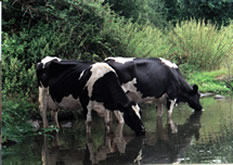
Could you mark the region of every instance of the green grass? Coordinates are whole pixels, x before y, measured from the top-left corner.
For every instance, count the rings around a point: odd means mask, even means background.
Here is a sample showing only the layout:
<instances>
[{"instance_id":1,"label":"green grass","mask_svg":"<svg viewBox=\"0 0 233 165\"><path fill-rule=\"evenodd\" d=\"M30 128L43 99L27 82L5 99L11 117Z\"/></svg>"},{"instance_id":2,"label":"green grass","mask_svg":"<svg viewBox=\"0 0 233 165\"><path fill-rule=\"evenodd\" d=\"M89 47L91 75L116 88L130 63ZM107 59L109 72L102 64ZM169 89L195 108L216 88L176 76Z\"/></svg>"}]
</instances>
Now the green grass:
<instances>
[{"instance_id":1,"label":"green grass","mask_svg":"<svg viewBox=\"0 0 233 165\"><path fill-rule=\"evenodd\" d=\"M225 94L223 93L228 93L232 92L233 83L232 81L230 82L227 81L227 70L215 70L217 71L212 71L206 72L206 71L190 74L187 77L189 83L192 84L196 84L199 86L199 90L202 92L211 92Z\"/></svg>"}]
</instances>

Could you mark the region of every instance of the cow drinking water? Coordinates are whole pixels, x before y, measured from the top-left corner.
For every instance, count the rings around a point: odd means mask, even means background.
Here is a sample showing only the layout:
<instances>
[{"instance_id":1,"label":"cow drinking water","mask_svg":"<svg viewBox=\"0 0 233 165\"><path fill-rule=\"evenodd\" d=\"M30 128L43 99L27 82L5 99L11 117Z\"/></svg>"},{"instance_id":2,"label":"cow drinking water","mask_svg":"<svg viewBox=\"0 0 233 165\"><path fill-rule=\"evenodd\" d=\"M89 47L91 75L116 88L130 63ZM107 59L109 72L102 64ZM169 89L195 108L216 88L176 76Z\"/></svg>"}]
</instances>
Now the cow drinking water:
<instances>
[{"instance_id":1,"label":"cow drinking water","mask_svg":"<svg viewBox=\"0 0 233 165\"><path fill-rule=\"evenodd\" d=\"M140 103L141 102L150 102L158 103L159 111L158 115L162 115L162 104L166 105L168 112L168 116L170 119L175 104L181 102L187 102L191 108L192 108L196 111L201 111L202 107L200 103L200 96L197 85L190 86L181 74L177 65L169 61L162 58L132 58L114 57L110 57L104 60L116 71L122 87L127 94L130 98L130 99Z\"/></svg>"},{"instance_id":2,"label":"cow drinking water","mask_svg":"<svg viewBox=\"0 0 233 165\"><path fill-rule=\"evenodd\" d=\"M92 121L92 110L95 110L99 114L105 118L105 125L109 124L109 119L105 112L118 110L123 113L123 117L126 123L137 135L141 135L145 134L145 130L141 120L140 109L137 104L129 100L120 85L120 83L114 70L106 63L89 63L74 61L62 60L56 57L46 57L40 61L42 62L37 63L36 70L39 83L39 94L40 110L43 121L43 126L45 127L49 126L46 117L47 109L58 109L56 108L73 109L79 107L81 105L86 115L86 132L90 134L90 125Z\"/></svg>"}]
</instances>

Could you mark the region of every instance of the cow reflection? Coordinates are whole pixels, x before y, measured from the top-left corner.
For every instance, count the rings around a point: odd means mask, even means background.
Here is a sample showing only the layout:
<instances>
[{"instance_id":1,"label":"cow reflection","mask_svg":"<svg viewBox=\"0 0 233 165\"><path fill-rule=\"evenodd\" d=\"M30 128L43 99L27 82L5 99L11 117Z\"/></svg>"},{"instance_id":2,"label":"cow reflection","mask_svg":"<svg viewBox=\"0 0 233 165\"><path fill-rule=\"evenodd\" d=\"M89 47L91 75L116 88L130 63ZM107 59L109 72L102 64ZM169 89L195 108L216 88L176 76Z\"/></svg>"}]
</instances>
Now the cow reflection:
<instances>
[{"instance_id":1,"label":"cow reflection","mask_svg":"<svg viewBox=\"0 0 233 165\"><path fill-rule=\"evenodd\" d=\"M86 157L85 164L98 164L102 161L106 161L107 160L109 155L113 155L115 154L119 156L119 154L122 155L126 154L127 143L133 139L133 137L124 137L123 134L123 128L124 124L118 124L118 125L113 135L107 134L105 136L104 143L100 146L99 146L97 150L96 150L94 145L91 138L90 140L89 138L87 145L87 153Z\"/></svg>"},{"instance_id":2,"label":"cow reflection","mask_svg":"<svg viewBox=\"0 0 233 165\"><path fill-rule=\"evenodd\" d=\"M59 146L48 147L51 143L48 144L47 138L44 139L44 146L42 150L42 159L43 165L65 165L80 164L84 165L101 164L121 165L126 164L164 164L178 162L182 159L185 152L190 145L194 136L198 141L199 137L199 131L201 127L200 120L202 112L193 112L183 125L176 125L174 121L167 122L164 126L162 119L158 117L156 121L156 133L148 133L146 137L137 137L123 134L123 124L118 124L113 134L106 134L104 138L103 143L96 148L94 141L94 137L87 137L86 150L84 145L82 148L75 148L75 145L66 147ZM73 138L72 143L77 143L77 139ZM178 133L174 134L172 129L176 129Z\"/></svg>"},{"instance_id":3,"label":"cow reflection","mask_svg":"<svg viewBox=\"0 0 233 165\"><path fill-rule=\"evenodd\" d=\"M108 164L115 160L122 160L119 162L133 162L137 158L138 154L142 147L142 137L128 136L123 136L123 130L124 124L118 124L113 134L107 134L105 135L103 144L96 149L93 141L92 136L86 137L86 150L82 148L76 148L75 145L76 142L74 138L71 143L74 143L73 146L67 146L61 145L62 138L58 136L52 140L48 140L48 137L44 137L44 140L41 154L42 156L42 165L78 165L97 164L101 162L110 162L106 164Z\"/></svg>"},{"instance_id":4,"label":"cow reflection","mask_svg":"<svg viewBox=\"0 0 233 165\"><path fill-rule=\"evenodd\" d=\"M162 119L158 117L157 120L157 126L156 137L152 139L146 140L145 141L146 144L144 145L142 154L142 158L141 162L144 163L171 163L178 162L182 159L184 154L188 147L191 143L194 136L197 141L199 138L199 130L201 127L200 120L202 112L194 112L187 120L183 125L177 125L176 127L174 121L172 127L168 123L166 127L163 127ZM177 133L175 134L172 133L174 128L177 129Z\"/></svg>"},{"instance_id":5,"label":"cow reflection","mask_svg":"<svg viewBox=\"0 0 233 165\"><path fill-rule=\"evenodd\" d=\"M103 145L96 150L95 151L92 142L88 143L88 153L84 164L118 164L153 164L162 163L160 164L179 162L183 157L183 155L192 141L193 137L195 137L197 141L199 138L199 129L201 128L200 121L201 116L202 112L193 112L187 120L183 125L176 125L172 119L167 122L166 126L163 126L163 122L161 117L158 117L156 123L157 124L155 136L149 134L144 138L136 137L132 139L127 143L124 136L118 132L119 138L117 135L113 137L107 136ZM119 141L114 140L117 136L119 139ZM172 133L175 131L172 129L176 129L176 134ZM122 146L120 151L119 146Z\"/></svg>"}]
</instances>

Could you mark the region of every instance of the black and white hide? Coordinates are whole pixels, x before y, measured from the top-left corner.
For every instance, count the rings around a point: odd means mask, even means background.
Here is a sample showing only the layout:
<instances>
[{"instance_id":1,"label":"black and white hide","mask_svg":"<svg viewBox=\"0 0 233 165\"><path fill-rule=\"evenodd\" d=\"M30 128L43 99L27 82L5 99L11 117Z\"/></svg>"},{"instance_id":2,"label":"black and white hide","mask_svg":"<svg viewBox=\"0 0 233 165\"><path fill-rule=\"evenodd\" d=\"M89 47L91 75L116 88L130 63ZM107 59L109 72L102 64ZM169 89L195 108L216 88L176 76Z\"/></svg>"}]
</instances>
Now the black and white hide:
<instances>
[{"instance_id":1,"label":"black and white hide","mask_svg":"<svg viewBox=\"0 0 233 165\"><path fill-rule=\"evenodd\" d=\"M201 111L202 107L200 103L200 96L197 85L190 86L180 72L178 67L176 64L162 58L132 58L114 57L110 57L104 60L116 71L122 87L130 99L138 103L144 102L145 103L156 103L158 106L158 115L162 117L162 103L166 106L168 110L168 116L170 119L174 107L176 103L183 102L187 102L190 107L197 111Z\"/></svg>"},{"instance_id":2,"label":"black and white hide","mask_svg":"<svg viewBox=\"0 0 233 165\"><path fill-rule=\"evenodd\" d=\"M43 126L48 127L47 116L47 109L55 110L59 108L70 109L77 109L81 105L86 115L86 132L90 134L90 125L92 121L92 110L95 110L99 115L104 117L106 126L109 124L109 112L119 110L123 115L125 123L138 135L145 135L145 129L141 120L140 107L128 98L121 87L115 71L106 63L90 63L66 60L62 60L56 57L46 57L40 61L42 62L37 63L36 68L39 85L39 94L40 110L43 121Z\"/></svg>"}]
</instances>

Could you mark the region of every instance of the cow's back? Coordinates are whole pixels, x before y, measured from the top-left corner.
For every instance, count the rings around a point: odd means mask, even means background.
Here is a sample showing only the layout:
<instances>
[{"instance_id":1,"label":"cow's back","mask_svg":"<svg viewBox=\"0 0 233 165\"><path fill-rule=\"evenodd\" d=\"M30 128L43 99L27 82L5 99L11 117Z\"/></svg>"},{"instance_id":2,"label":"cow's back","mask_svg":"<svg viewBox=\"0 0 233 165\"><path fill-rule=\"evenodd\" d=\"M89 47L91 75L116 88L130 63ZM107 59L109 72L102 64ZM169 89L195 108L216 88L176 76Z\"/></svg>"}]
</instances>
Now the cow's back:
<instances>
[{"instance_id":1,"label":"cow's back","mask_svg":"<svg viewBox=\"0 0 233 165\"><path fill-rule=\"evenodd\" d=\"M126 105L129 101L120 85L120 83L117 77L117 75L114 69L107 64L105 63L97 63L93 65L92 66L90 71L91 75L86 84L87 92L88 92L88 96L92 102L93 101L98 102L98 104L103 104L101 105L105 108L102 109L107 109L112 111L118 109L118 105Z\"/></svg>"},{"instance_id":2,"label":"cow's back","mask_svg":"<svg viewBox=\"0 0 233 165\"><path fill-rule=\"evenodd\" d=\"M107 63L116 70L118 77L119 75L119 80L121 81L122 85L126 92L130 91L134 93L137 93L137 95L141 95L140 97L144 98L147 97L151 97L160 98L163 94L167 92L167 90L174 80L174 76L171 71L171 68L168 67L162 63L160 59L156 58L136 58L123 64L124 63L119 63L113 60L108 60Z\"/></svg>"}]
</instances>

